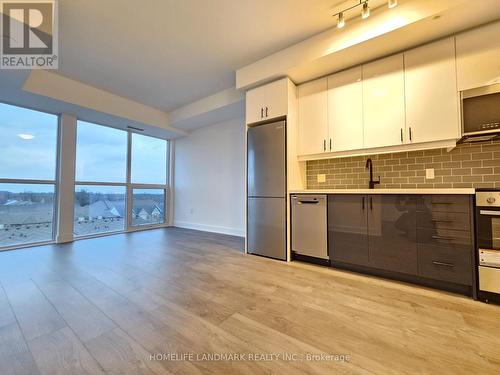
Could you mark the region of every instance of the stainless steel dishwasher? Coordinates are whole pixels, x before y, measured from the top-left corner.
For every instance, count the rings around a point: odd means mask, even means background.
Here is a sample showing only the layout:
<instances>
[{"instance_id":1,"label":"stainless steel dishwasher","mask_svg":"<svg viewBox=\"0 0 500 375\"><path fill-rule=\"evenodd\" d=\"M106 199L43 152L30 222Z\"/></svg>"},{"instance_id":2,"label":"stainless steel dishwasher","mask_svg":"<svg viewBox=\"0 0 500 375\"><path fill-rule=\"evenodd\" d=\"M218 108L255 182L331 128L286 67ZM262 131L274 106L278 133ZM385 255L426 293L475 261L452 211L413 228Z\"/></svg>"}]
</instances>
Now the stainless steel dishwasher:
<instances>
[{"instance_id":1,"label":"stainless steel dishwasher","mask_svg":"<svg viewBox=\"0 0 500 375\"><path fill-rule=\"evenodd\" d=\"M316 260L320 263L329 263L328 249L327 216L327 195L300 194L291 195L292 207L291 206L292 220L291 226L292 234L292 251L295 259L306 260L312 261Z\"/></svg>"}]
</instances>

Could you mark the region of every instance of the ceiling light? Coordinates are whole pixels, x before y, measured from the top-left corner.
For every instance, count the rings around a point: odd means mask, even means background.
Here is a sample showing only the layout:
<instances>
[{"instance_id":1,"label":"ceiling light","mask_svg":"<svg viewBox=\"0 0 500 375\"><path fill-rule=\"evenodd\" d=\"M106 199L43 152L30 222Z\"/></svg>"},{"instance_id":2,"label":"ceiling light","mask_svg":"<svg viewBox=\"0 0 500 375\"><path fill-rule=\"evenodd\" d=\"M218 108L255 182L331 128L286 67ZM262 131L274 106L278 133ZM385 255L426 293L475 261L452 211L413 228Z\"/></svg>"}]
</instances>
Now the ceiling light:
<instances>
[{"instance_id":1,"label":"ceiling light","mask_svg":"<svg viewBox=\"0 0 500 375\"><path fill-rule=\"evenodd\" d=\"M343 12L339 13L337 23L337 27L339 28L343 28L345 25L345 21L343 13L341 13Z\"/></svg>"},{"instance_id":2,"label":"ceiling light","mask_svg":"<svg viewBox=\"0 0 500 375\"><path fill-rule=\"evenodd\" d=\"M388 0L388 8L390 9L396 7L398 3L397 0Z\"/></svg>"},{"instance_id":3,"label":"ceiling light","mask_svg":"<svg viewBox=\"0 0 500 375\"><path fill-rule=\"evenodd\" d=\"M362 19L365 19L369 17L370 15L370 9L368 5L368 3L367 1L363 3L363 6L361 15Z\"/></svg>"},{"instance_id":4,"label":"ceiling light","mask_svg":"<svg viewBox=\"0 0 500 375\"><path fill-rule=\"evenodd\" d=\"M361 17L364 19L368 18L370 15L370 9L368 5L368 0L357 0L355 4L342 10L337 13L333 14L333 17L337 17L337 28L343 28L345 25L345 19L344 14L359 7L362 7ZM389 3L392 4L397 4L397 0L390 0Z\"/></svg>"},{"instance_id":5,"label":"ceiling light","mask_svg":"<svg viewBox=\"0 0 500 375\"><path fill-rule=\"evenodd\" d=\"M31 134L25 134L21 133L16 135L18 136L18 137L24 140L31 140L36 137L35 136Z\"/></svg>"}]
</instances>

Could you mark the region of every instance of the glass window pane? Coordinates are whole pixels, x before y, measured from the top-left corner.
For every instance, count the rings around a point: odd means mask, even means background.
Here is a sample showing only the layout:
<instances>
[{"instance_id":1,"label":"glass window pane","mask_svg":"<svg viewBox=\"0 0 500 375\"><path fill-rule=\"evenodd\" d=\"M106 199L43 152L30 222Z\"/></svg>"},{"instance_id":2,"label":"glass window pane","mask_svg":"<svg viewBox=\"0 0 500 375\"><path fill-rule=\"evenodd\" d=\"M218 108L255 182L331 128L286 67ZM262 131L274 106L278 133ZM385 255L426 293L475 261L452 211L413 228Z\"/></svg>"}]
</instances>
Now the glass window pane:
<instances>
[{"instance_id":1,"label":"glass window pane","mask_svg":"<svg viewBox=\"0 0 500 375\"><path fill-rule=\"evenodd\" d=\"M26 244L53 240L54 195L54 185L22 184L0 184L0 247Z\"/></svg>"},{"instance_id":2,"label":"glass window pane","mask_svg":"<svg viewBox=\"0 0 500 375\"><path fill-rule=\"evenodd\" d=\"M161 189L133 189L132 210L132 225L135 226L159 224L165 223L165 190Z\"/></svg>"},{"instance_id":3,"label":"glass window pane","mask_svg":"<svg viewBox=\"0 0 500 375\"><path fill-rule=\"evenodd\" d=\"M79 236L125 230L126 210L126 188L123 186L103 186L77 185L75 188L74 235Z\"/></svg>"},{"instance_id":4,"label":"glass window pane","mask_svg":"<svg viewBox=\"0 0 500 375\"><path fill-rule=\"evenodd\" d=\"M76 178L77 181L106 182L126 182L127 153L127 132L107 127L80 121L78 121L77 132Z\"/></svg>"},{"instance_id":5,"label":"glass window pane","mask_svg":"<svg viewBox=\"0 0 500 375\"><path fill-rule=\"evenodd\" d=\"M0 178L16 179L49 180L55 180L58 117L54 115L0 103Z\"/></svg>"},{"instance_id":6,"label":"glass window pane","mask_svg":"<svg viewBox=\"0 0 500 375\"><path fill-rule=\"evenodd\" d=\"M132 143L131 180L133 183L150 184L167 184L167 152L168 142L165 140L132 133Z\"/></svg>"}]
</instances>

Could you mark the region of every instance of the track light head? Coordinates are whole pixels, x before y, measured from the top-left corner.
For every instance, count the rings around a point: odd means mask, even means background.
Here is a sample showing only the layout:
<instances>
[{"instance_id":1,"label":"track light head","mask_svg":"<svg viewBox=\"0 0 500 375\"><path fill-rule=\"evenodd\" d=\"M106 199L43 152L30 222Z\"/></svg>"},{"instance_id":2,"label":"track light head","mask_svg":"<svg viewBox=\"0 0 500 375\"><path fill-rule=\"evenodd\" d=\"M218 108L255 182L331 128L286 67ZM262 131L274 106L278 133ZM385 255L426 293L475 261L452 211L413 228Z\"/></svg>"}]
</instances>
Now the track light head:
<instances>
[{"instance_id":1,"label":"track light head","mask_svg":"<svg viewBox=\"0 0 500 375\"><path fill-rule=\"evenodd\" d=\"M338 14L337 24L337 28L343 28L345 25L345 21L343 12L342 12Z\"/></svg>"},{"instance_id":2,"label":"track light head","mask_svg":"<svg viewBox=\"0 0 500 375\"><path fill-rule=\"evenodd\" d=\"M362 19L365 19L369 17L370 15L370 9L368 5L368 1L367 1L363 3L362 11L361 15Z\"/></svg>"}]
</instances>

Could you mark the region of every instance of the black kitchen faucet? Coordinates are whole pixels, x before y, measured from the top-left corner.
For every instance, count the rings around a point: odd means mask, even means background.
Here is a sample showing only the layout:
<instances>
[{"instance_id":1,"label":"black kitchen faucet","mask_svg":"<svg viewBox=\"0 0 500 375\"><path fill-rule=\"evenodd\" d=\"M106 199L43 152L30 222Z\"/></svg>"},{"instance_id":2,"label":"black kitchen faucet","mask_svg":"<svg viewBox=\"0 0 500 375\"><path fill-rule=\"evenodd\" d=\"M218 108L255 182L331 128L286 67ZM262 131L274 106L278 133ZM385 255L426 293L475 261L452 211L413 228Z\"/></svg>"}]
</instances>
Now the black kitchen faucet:
<instances>
[{"instance_id":1,"label":"black kitchen faucet","mask_svg":"<svg viewBox=\"0 0 500 375\"><path fill-rule=\"evenodd\" d=\"M378 180L373 180L373 163L371 158L368 158L366 162L365 169L369 169L370 175L369 185L369 189L374 189L374 188L376 184L380 184L380 177L379 175Z\"/></svg>"}]
</instances>

